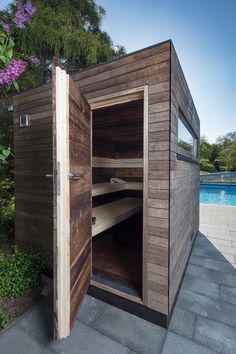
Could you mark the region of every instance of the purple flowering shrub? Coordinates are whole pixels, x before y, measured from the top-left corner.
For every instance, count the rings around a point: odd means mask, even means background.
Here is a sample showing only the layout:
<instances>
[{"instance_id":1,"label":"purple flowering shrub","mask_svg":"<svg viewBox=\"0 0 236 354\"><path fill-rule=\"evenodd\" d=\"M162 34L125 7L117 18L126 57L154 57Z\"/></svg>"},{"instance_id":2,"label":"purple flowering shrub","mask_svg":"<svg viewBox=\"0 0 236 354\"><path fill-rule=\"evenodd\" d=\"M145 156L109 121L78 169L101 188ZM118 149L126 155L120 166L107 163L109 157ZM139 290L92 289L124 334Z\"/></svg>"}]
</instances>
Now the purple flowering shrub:
<instances>
[{"instance_id":1,"label":"purple flowering shrub","mask_svg":"<svg viewBox=\"0 0 236 354\"><path fill-rule=\"evenodd\" d=\"M21 0L18 0L17 5L17 11L14 18L13 17L13 22L14 22L17 28L25 28L25 25L29 23L31 23L33 15L34 15L37 10L36 7L33 6L30 0L27 0L24 6Z\"/></svg>"},{"instance_id":2,"label":"purple flowering shrub","mask_svg":"<svg viewBox=\"0 0 236 354\"><path fill-rule=\"evenodd\" d=\"M21 60L13 59L11 63L4 70L0 71L0 85L5 86L10 86L14 83L13 82L17 81L20 76L25 70L28 64L27 63L27 62Z\"/></svg>"},{"instance_id":3,"label":"purple flowering shrub","mask_svg":"<svg viewBox=\"0 0 236 354\"><path fill-rule=\"evenodd\" d=\"M31 0L26 0L23 4L22 0L17 0L17 10L13 19L13 23L0 23L0 91L7 90L13 84L17 90L18 88L17 81L19 78L25 71L29 63L36 66L40 64L40 60L34 56L26 56L22 53L14 53L14 47L15 43L12 37L11 30L15 27L20 29L25 28L26 25L31 23L33 17L37 10L35 6L32 5Z\"/></svg>"}]
</instances>

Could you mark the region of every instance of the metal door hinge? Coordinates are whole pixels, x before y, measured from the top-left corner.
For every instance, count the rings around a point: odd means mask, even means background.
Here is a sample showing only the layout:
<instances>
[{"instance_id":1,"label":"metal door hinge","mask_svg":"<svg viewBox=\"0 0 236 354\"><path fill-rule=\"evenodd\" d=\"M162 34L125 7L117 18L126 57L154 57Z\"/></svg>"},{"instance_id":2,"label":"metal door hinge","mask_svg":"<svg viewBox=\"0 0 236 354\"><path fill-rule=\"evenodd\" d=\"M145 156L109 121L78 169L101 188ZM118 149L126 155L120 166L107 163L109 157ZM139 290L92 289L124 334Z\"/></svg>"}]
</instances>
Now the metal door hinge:
<instances>
[{"instance_id":1,"label":"metal door hinge","mask_svg":"<svg viewBox=\"0 0 236 354\"><path fill-rule=\"evenodd\" d=\"M57 194L59 197L60 193L60 163L58 160L57 164L56 177L56 186Z\"/></svg>"},{"instance_id":2,"label":"metal door hinge","mask_svg":"<svg viewBox=\"0 0 236 354\"><path fill-rule=\"evenodd\" d=\"M69 173L69 178L73 180L82 179L84 178L84 174L82 173Z\"/></svg>"}]
</instances>

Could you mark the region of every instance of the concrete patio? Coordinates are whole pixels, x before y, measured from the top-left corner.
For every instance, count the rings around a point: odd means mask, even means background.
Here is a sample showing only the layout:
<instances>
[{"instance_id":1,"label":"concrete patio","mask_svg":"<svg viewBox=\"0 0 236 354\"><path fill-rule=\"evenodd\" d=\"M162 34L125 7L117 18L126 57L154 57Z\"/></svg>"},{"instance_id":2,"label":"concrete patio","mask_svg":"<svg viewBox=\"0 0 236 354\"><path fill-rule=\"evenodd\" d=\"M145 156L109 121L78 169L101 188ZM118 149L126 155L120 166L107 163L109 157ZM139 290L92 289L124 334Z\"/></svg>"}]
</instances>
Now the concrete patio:
<instances>
[{"instance_id":1,"label":"concrete patio","mask_svg":"<svg viewBox=\"0 0 236 354\"><path fill-rule=\"evenodd\" d=\"M0 335L0 354L41 354L46 353L87 354L130 354L134 353L145 354L212 354L217 353L236 354L236 213L236 207L205 205L201 205L201 225L187 268L170 325L167 331L162 328L127 313L91 297L86 296L71 335L68 339L58 342L52 340L52 307L49 301L45 301L25 317Z\"/></svg>"}]
</instances>

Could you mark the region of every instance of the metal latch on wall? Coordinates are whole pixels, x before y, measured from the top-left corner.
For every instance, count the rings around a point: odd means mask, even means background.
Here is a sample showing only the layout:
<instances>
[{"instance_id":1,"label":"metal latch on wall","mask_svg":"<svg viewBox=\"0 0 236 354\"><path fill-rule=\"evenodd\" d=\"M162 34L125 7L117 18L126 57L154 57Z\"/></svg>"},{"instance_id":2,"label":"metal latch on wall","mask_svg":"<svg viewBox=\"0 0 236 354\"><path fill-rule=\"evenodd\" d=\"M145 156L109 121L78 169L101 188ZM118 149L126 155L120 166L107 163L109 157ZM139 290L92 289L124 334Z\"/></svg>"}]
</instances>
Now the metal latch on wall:
<instances>
[{"instance_id":1,"label":"metal latch on wall","mask_svg":"<svg viewBox=\"0 0 236 354\"><path fill-rule=\"evenodd\" d=\"M56 187L57 195L60 195L60 162L57 162L57 168L55 172L56 178ZM49 178L53 178L54 176L54 174L46 174L45 177Z\"/></svg>"}]
</instances>

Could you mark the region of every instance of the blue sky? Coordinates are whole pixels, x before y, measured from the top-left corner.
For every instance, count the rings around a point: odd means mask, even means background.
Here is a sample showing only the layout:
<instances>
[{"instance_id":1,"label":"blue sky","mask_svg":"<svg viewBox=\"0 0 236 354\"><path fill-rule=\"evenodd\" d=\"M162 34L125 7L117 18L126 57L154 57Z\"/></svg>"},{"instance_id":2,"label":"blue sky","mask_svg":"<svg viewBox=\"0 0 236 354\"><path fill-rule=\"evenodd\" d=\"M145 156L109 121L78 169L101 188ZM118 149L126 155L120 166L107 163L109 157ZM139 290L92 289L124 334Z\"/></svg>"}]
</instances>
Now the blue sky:
<instances>
[{"instance_id":1,"label":"blue sky","mask_svg":"<svg viewBox=\"0 0 236 354\"><path fill-rule=\"evenodd\" d=\"M98 0L96 1L106 9L106 17L103 23L103 29L109 33L115 44L120 44L125 46L128 53L168 39L172 39L182 66L201 121L201 134L207 136L210 142L214 142L218 136L236 130L236 0L148 0L144 1L136 0ZM0 0L0 9L10 1Z\"/></svg>"}]
</instances>

